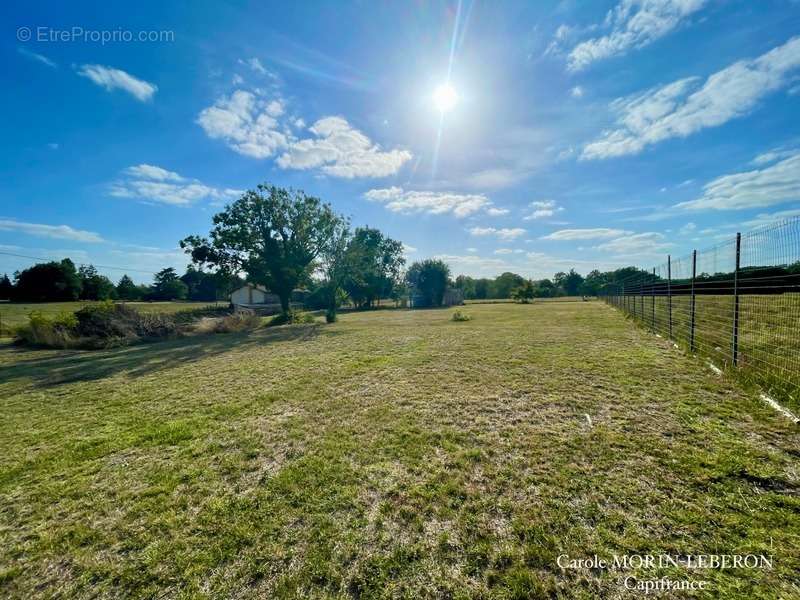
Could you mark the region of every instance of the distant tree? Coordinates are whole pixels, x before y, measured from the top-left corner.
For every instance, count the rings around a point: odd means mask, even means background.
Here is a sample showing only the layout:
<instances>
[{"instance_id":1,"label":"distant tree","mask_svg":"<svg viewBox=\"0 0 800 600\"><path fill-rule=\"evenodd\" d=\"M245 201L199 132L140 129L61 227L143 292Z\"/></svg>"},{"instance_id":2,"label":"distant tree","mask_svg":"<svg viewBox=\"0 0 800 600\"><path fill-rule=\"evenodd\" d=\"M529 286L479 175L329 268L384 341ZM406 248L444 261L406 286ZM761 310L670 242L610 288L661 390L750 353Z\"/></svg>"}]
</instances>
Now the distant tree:
<instances>
[{"instance_id":1,"label":"distant tree","mask_svg":"<svg viewBox=\"0 0 800 600\"><path fill-rule=\"evenodd\" d=\"M143 297L141 293L141 289L136 285L130 277L127 274L122 276L117 285L117 297L121 300L132 301L139 300Z\"/></svg>"},{"instance_id":2,"label":"distant tree","mask_svg":"<svg viewBox=\"0 0 800 600\"><path fill-rule=\"evenodd\" d=\"M171 267L160 270L154 277L154 283L152 291L150 295L150 299L163 301L180 300L186 299L188 293L188 289L185 283L179 279L174 268Z\"/></svg>"},{"instance_id":3,"label":"distant tree","mask_svg":"<svg viewBox=\"0 0 800 600\"><path fill-rule=\"evenodd\" d=\"M566 295L570 296L574 296L578 295L584 282L584 278L573 269L570 269L569 273L565 276L561 285Z\"/></svg>"},{"instance_id":4,"label":"distant tree","mask_svg":"<svg viewBox=\"0 0 800 600\"><path fill-rule=\"evenodd\" d=\"M79 298L81 290L81 280L73 262L66 258L59 262L39 263L16 274L15 300L33 302L73 301Z\"/></svg>"},{"instance_id":5,"label":"distant tree","mask_svg":"<svg viewBox=\"0 0 800 600\"><path fill-rule=\"evenodd\" d=\"M525 280L523 283L516 287L511 292L511 298L522 303L529 303L535 296L535 288L533 284L530 280Z\"/></svg>"},{"instance_id":6,"label":"distant tree","mask_svg":"<svg viewBox=\"0 0 800 600\"><path fill-rule=\"evenodd\" d=\"M597 296L606 284L607 280L607 276L596 269L588 273L584 280L580 293L587 296Z\"/></svg>"},{"instance_id":7,"label":"distant tree","mask_svg":"<svg viewBox=\"0 0 800 600\"><path fill-rule=\"evenodd\" d=\"M475 299L485 299L494 297L494 285L492 280L485 278L482 278L475 280Z\"/></svg>"},{"instance_id":8,"label":"distant tree","mask_svg":"<svg viewBox=\"0 0 800 600\"><path fill-rule=\"evenodd\" d=\"M344 284L344 288L356 305L370 307L376 299L391 296L393 287L399 279L401 270L405 262L402 243L385 236L379 230L372 228L356 228L347 250L350 268L348 277Z\"/></svg>"},{"instance_id":9,"label":"distant tree","mask_svg":"<svg viewBox=\"0 0 800 600\"><path fill-rule=\"evenodd\" d=\"M319 255L319 267L324 278L321 287L326 309L326 320L331 323L337 320L337 309L346 295L343 288L353 272L352 255L348 250L351 243L351 233L346 220L340 218L335 224L327 240L323 245Z\"/></svg>"},{"instance_id":10,"label":"distant tree","mask_svg":"<svg viewBox=\"0 0 800 600\"><path fill-rule=\"evenodd\" d=\"M549 279L545 278L537 282L535 286L535 297L544 298L553 297L556 293L556 288L554 283Z\"/></svg>"},{"instance_id":11,"label":"distant tree","mask_svg":"<svg viewBox=\"0 0 800 600\"><path fill-rule=\"evenodd\" d=\"M495 279L494 288L495 298L510 298L512 289L521 286L524 282L524 278L516 274L509 272L505 272Z\"/></svg>"},{"instance_id":12,"label":"distant tree","mask_svg":"<svg viewBox=\"0 0 800 600\"><path fill-rule=\"evenodd\" d=\"M12 283L7 274L3 274L5 275L0 280L0 299L6 300L10 300L13 296L14 291L14 287Z\"/></svg>"},{"instance_id":13,"label":"distant tree","mask_svg":"<svg viewBox=\"0 0 800 600\"><path fill-rule=\"evenodd\" d=\"M301 282L309 278L313 265L342 219L334 213L329 205L300 191L294 191L259 184L255 190L249 190L238 200L213 217L214 226L208 238L189 236L180 242L181 247L190 254L194 263L202 266L208 264L229 275L245 272L249 281L266 286L279 297L284 314L288 313L292 290Z\"/></svg>"},{"instance_id":14,"label":"distant tree","mask_svg":"<svg viewBox=\"0 0 800 600\"><path fill-rule=\"evenodd\" d=\"M459 275L455 280L454 287L463 291L464 297L466 299L476 299L476 281L471 277L463 275Z\"/></svg>"},{"instance_id":15,"label":"distant tree","mask_svg":"<svg viewBox=\"0 0 800 600\"><path fill-rule=\"evenodd\" d=\"M424 306L442 306L443 298L449 280L450 272L448 265L440 260L428 259L421 262L413 262L406 275L406 281L413 292L421 297Z\"/></svg>"},{"instance_id":16,"label":"distant tree","mask_svg":"<svg viewBox=\"0 0 800 600\"><path fill-rule=\"evenodd\" d=\"M81 288L80 299L87 300L107 300L116 298L116 288L109 278L98 273L96 268L92 264L80 266L78 272L81 282Z\"/></svg>"}]
</instances>

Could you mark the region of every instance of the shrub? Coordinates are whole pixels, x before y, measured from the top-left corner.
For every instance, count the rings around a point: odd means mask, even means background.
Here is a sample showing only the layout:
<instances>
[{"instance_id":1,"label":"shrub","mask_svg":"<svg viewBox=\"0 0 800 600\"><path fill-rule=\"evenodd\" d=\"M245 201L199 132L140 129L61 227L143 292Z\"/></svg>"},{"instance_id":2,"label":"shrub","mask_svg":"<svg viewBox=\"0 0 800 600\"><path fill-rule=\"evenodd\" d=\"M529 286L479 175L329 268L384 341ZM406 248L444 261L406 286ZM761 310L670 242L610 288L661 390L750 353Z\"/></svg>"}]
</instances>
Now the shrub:
<instances>
[{"instance_id":1,"label":"shrub","mask_svg":"<svg viewBox=\"0 0 800 600\"><path fill-rule=\"evenodd\" d=\"M337 321L337 315L336 311L332 309L328 309L325 315L326 323L333 323Z\"/></svg>"},{"instance_id":2,"label":"shrub","mask_svg":"<svg viewBox=\"0 0 800 600\"><path fill-rule=\"evenodd\" d=\"M276 326L288 324L301 324L314 323L315 321L314 317L310 313L298 311L290 310L288 312L279 314L273 317L269 322L268 326Z\"/></svg>"},{"instance_id":3,"label":"shrub","mask_svg":"<svg viewBox=\"0 0 800 600\"><path fill-rule=\"evenodd\" d=\"M452 312L451 320L455 322L459 322L470 321L471 317L460 310L456 310L453 314Z\"/></svg>"},{"instance_id":4,"label":"shrub","mask_svg":"<svg viewBox=\"0 0 800 600\"><path fill-rule=\"evenodd\" d=\"M196 332L203 333L229 333L245 331L256 329L262 325L261 317L250 313L238 313L220 317L205 317L199 321L195 329Z\"/></svg>"},{"instance_id":5,"label":"shrub","mask_svg":"<svg viewBox=\"0 0 800 600\"><path fill-rule=\"evenodd\" d=\"M74 314L65 312L49 318L44 315L39 311L32 311L29 316L29 323L16 329L15 343L22 344L60 348L67 348L75 346L77 342L74 335L74 330L77 324L77 320Z\"/></svg>"}]
</instances>

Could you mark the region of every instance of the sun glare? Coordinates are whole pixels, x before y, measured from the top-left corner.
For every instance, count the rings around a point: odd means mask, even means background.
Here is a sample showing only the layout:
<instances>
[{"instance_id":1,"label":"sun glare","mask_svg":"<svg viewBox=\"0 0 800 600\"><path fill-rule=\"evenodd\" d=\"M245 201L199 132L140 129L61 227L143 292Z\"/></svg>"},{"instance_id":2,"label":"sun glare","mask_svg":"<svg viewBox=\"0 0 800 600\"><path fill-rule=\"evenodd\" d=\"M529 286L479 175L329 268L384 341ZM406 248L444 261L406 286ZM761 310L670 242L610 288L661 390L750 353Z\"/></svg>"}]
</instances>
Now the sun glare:
<instances>
[{"instance_id":1,"label":"sun glare","mask_svg":"<svg viewBox=\"0 0 800 600\"><path fill-rule=\"evenodd\" d=\"M437 87L433 95L434 104L439 111L443 113L451 110L456 104L458 100L458 96L456 91L448 82Z\"/></svg>"}]
</instances>

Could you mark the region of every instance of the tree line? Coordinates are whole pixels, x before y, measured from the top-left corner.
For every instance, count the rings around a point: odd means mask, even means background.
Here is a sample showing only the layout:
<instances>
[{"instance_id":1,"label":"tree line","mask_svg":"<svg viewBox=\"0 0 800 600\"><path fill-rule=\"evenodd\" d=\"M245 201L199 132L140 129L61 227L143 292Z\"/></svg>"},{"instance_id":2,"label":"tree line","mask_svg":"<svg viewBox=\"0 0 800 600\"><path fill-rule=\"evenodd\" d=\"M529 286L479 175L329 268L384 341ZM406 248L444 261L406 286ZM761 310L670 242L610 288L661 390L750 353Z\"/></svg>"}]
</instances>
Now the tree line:
<instances>
[{"instance_id":1,"label":"tree line","mask_svg":"<svg viewBox=\"0 0 800 600\"><path fill-rule=\"evenodd\" d=\"M569 296L597 296L609 285L638 273L647 273L633 267L626 267L617 270L604 272L594 269L584 277L571 268L568 272L558 272L552 277L538 280L528 279L511 272L506 272L494 278L477 278L461 275L455 279L454 286L463 291L465 299L509 299L530 300L536 298L551 298Z\"/></svg>"},{"instance_id":2,"label":"tree line","mask_svg":"<svg viewBox=\"0 0 800 600\"><path fill-rule=\"evenodd\" d=\"M218 273L203 272L190 265L184 274L179 276L174 268L165 268L156 273L152 285L136 284L126 273L116 284L107 276L100 274L92 264L76 266L72 260L66 258L62 260L36 264L31 267L14 273L13 282L6 274L0 280L0 299L21 302L50 302L88 300L155 301L187 300L198 301L215 301L226 298L233 287L241 283L241 278L223 276Z\"/></svg>"}]
</instances>

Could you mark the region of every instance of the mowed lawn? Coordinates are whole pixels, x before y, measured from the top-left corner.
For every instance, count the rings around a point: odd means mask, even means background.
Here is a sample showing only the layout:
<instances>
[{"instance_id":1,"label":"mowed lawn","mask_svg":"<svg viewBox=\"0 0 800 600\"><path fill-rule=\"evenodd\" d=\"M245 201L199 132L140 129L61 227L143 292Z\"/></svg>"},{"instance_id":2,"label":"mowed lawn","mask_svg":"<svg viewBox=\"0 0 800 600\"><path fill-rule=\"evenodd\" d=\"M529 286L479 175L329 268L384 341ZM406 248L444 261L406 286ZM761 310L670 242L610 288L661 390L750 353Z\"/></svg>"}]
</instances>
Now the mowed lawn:
<instances>
[{"instance_id":1,"label":"mowed lawn","mask_svg":"<svg viewBox=\"0 0 800 600\"><path fill-rule=\"evenodd\" d=\"M450 310L361 312L342 315L339 323L270 328L247 334L212 335L95 352L33 351L0 346L0 596L17 598L84 597L333 598L625 598L624 575L710 580L713 589L695 598L800 598L800 430L735 383L714 375L703 364L626 320L619 312L600 302L522 304L494 304L466 306L471 322L450 322ZM562 553L574 558L640 553L772 555L773 569L688 570L673 568L619 572L596 569L561 570L555 561ZM686 593L661 593L657 597L687 597Z\"/></svg>"}]
</instances>

